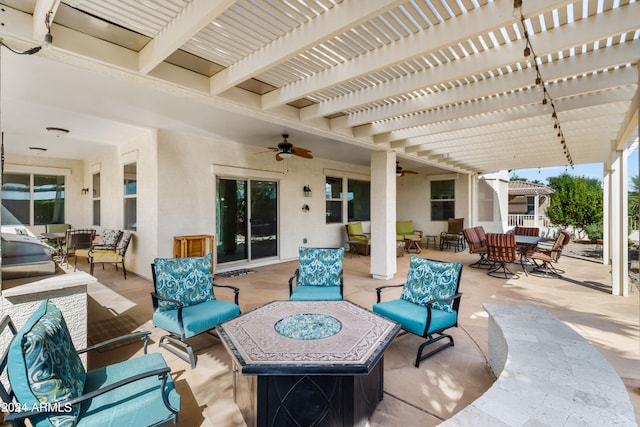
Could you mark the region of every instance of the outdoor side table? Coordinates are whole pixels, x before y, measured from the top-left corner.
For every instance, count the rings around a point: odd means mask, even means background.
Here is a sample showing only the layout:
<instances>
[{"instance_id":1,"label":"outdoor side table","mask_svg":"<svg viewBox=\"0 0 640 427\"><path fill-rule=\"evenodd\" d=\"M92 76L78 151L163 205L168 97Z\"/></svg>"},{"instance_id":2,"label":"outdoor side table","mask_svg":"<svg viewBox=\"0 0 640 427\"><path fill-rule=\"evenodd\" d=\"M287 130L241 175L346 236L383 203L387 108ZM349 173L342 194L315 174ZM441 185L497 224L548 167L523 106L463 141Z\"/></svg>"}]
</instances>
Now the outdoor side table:
<instances>
[{"instance_id":1,"label":"outdoor side table","mask_svg":"<svg viewBox=\"0 0 640 427\"><path fill-rule=\"evenodd\" d=\"M383 354L399 331L400 325L348 301L273 301L217 326L218 333L232 358L234 398L248 426L311 425L352 426L366 426L369 417L383 397Z\"/></svg>"}]
</instances>

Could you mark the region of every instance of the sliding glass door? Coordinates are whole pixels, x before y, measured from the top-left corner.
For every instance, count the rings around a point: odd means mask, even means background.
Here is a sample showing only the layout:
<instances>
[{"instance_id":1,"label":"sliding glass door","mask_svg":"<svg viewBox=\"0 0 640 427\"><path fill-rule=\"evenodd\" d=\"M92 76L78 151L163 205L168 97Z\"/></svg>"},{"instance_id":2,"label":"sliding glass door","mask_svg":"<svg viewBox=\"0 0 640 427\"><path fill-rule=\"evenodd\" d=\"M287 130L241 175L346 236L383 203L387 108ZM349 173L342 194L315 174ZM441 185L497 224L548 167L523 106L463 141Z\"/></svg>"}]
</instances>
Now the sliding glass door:
<instances>
[{"instance_id":1,"label":"sliding glass door","mask_svg":"<svg viewBox=\"0 0 640 427\"><path fill-rule=\"evenodd\" d=\"M277 256L278 241L277 214L278 198L277 181L242 180L217 178L217 222L218 226L217 251L217 263L222 263L245 260L249 261L269 257Z\"/></svg>"}]
</instances>

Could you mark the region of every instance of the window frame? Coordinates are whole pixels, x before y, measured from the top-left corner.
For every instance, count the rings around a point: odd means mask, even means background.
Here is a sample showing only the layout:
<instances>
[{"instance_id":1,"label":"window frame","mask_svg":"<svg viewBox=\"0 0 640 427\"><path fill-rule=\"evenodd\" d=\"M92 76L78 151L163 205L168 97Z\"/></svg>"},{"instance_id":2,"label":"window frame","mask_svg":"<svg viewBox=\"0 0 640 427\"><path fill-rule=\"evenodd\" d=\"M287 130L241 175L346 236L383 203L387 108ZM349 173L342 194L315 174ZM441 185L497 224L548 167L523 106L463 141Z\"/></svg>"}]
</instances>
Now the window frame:
<instances>
[{"instance_id":1,"label":"window frame","mask_svg":"<svg viewBox=\"0 0 640 427\"><path fill-rule=\"evenodd\" d=\"M430 200L430 220L433 222L441 222L448 221L449 218L455 218L456 183L455 178L440 178L436 179L431 179L429 187L430 195L429 202ZM453 193L451 198L434 198L434 189L433 187L436 182L441 183L447 181L451 181L453 186ZM442 208L438 210L434 209L434 204L438 203L442 206L447 205L453 205L450 216L446 214L449 210ZM442 213L442 218L434 216L437 210Z\"/></svg>"},{"instance_id":2,"label":"window frame","mask_svg":"<svg viewBox=\"0 0 640 427\"><path fill-rule=\"evenodd\" d=\"M24 191L28 194L27 204L28 214L28 220L20 223L25 226L43 226L50 223L65 223L66 213L66 208L67 188L68 182L67 177L71 174L67 169L49 168L37 168L28 170L19 167L15 168L7 167L4 173L2 187L7 184L5 176L10 175L28 177L28 191ZM41 223L36 223L36 214L37 192L35 186L37 177L54 177L62 179L62 218L50 218ZM3 206L5 200L11 200L3 197ZM15 217L20 221L23 219ZM2 188L3 193L6 190Z\"/></svg>"},{"instance_id":3,"label":"window frame","mask_svg":"<svg viewBox=\"0 0 640 427\"><path fill-rule=\"evenodd\" d=\"M137 170L137 161L133 161L122 165L123 175L123 230L137 231L137 187L138 183ZM131 180L128 176L127 167L135 166L135 179ZM131 186L132 182L135 185Z\"/></svg>"},{"instance_id":4,"label":"window frame","mask_svg":"<svg viewBox=\"0 0 640 427\"><path fill-rule=\"evenodd\" d=\"M353 176L350 174L342 174L336 171L325 174L325 202L326 224L335 224L339 223L343 224L356 221L370 221L371 213L371 196L370 189L371 181L365 176ZM368 218L357 219L355 218L350 218L350 208L355 199L352 196L350 191L350 184L354 182L360 182L367 183L369 187L369 205L368 203L369 211ZM340 193L340 197L328 197L326 186L329 179L340 180L341 184ZM340 220L334 219L336 220L329 221L330 216L328 215L329 209L329 203L335 203L340 201Z\"/></svg>"}]
</instances>

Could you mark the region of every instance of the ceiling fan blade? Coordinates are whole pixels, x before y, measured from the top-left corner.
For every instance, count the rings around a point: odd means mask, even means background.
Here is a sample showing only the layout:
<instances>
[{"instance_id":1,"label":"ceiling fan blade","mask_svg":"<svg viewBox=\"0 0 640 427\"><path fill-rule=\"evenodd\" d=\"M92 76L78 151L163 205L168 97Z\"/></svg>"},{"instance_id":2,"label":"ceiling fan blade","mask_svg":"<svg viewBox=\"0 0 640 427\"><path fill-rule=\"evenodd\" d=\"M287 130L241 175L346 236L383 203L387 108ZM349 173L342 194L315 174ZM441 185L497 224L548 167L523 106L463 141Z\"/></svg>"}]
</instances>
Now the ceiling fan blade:
<instances>
[{"instance_id":1,"label":"ceiling fan blade","mask_svg":"<svg viewBox=\"0 0 640 427\"><path fill-rule=\"evenodd\" d=\"M280 153L278 153L275 155L275 159L278 161L280 161L284 160L280 155Z\"/></svg>"},{"instance_id":2,"label":"ceiling fan blade","mask_svg":"<svg viewBox=\"0 0 640 427\"><path fill-rule=\"evenodd\" d=\"M303 148L297 147L295 147L291 149L291 153L300 157L307 158L307 159L311 159L314 157L311 155L311 151Z\"/></svg>"},{"instance_id":3,"label":"ceiling fan blade","mask_svg":"<svg viewBox=\"0 0 640 427\"><path fill-rule=\"evenodd\" d=\"M403 173L414 174L418 174L418 172L410 170L403 170Z\"/></svg>"}]
</instances>

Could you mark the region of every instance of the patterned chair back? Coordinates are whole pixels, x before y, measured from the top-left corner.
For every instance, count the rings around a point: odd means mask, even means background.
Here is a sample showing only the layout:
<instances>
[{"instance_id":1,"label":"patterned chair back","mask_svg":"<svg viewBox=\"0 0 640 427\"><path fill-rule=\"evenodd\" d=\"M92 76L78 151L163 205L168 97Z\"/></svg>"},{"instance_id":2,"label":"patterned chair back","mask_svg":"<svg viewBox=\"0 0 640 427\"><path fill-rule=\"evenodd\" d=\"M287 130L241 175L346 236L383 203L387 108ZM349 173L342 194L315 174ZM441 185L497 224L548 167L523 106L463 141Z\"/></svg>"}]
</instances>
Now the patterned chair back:
<instances>
[{"instance_id":1,"label":"patterned chair back","mask_svg":"<svg viewBox=\"0 0 640 427\"><path fill-rule=\"evenodd\" d=\"M321 248L299 247L299 274L297 280L297 286L340 286L343 268L344 248Z\"/></svg>"},{"instance_id":2,"label":"patterned chair back","mask_svg":"<svg viewBox=\"0 0 640 427\"><path fill-rule=\"evenodd\" d=\"M402 290L401 299L420 305L425 306L427 302L440 298L448 298L454 295L458 292L461 274L462 266L461 262L447 262L428 259L412 254L410 261L410 267L407 278ZM437 301L433 303L433 308L449 312L458 311L459 299L456 299L455 302L450 300L446 301Z\"/></svg>"},{"instance_id":3,"label":"patterned chair back","mask_svg":"<svg viewBox=\"0 0 640 427\"><path fill-rule=\"evenodd\" d=\"M516 252L515 235L511 233L486 233L487 245L487 258L492 261L509 262L516 262Z\"/></svg>"}]
</instances>

